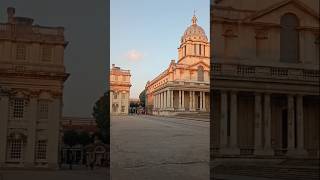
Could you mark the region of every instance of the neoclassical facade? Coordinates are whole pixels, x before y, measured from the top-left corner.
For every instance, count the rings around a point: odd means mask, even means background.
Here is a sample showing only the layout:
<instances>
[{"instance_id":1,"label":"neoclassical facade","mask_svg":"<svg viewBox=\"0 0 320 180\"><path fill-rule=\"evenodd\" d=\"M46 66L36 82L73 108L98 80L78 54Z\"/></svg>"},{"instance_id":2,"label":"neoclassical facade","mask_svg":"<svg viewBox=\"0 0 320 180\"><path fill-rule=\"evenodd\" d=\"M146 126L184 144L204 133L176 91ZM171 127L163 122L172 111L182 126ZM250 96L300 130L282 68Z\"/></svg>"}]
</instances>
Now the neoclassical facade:
<instances>
[{"instance_id":1,"label":"neoclassical facade","mask_svg":"<svg viewBox=\"0 0 320 180\"><path fill-rule=\"evenodd\" d=\"M64 58L64 50L67 44L64 37L64 27L45 27L37 25L33 25L33 19L24 17L15 17L15 8L7 8L8 22L4 23L0 23L0 143L0 168L5 167L24 167L28 168L37 167L56 168L58 163L60 122L62 113L62 105L63 85L69 74L65 73Z\"/></svg>"},{"instance_id":2,"label":"neoclassical facade","mask_svg":"<svg viewBox=\"0 0 320 180\"><path fill-rule=\"evenodd\" d=\"M110 111L111 115L125 115L129 113L129 104L130 92L131 82L130 81L131 75L129 70L125 70L115 66L113 63L110 72Z\"/></svg>"},{"instance_id":3,"label":"neoclassical facade","mask_svg":"<svg viewBox=\"0 0 320 180\"><path fill-rule=\"evenodd\" d=\"M278 157L311 158L319 157L319 122L320 118L319 77L319 8L319 0L271 0L267 1L253 0L240 1L234 0L217 0L211 7L211 41L215 42L216 46L212 47L211 96L212 117L211 122L211 154L215 157L267 157L274 158Z\"/></svg>"},{"instance_id":4,"label":"neoclassical facade","mask_svg":"<svg viewBox=\"0 0 320 180\"><path fill-rule=\"evenodd\" d=\"M181 39L181 43L178 49L178 61L172 60L168 68L155 78L152 80L147 82L146 87L146 105L148 114L161 115L175 115L179 113L185 113L208 112L210 111L209 84L209 77L210 65L209 61L210 53L210 45L204 30L197 23L197 17L193 15L192 23L185 31Z\"/></svg>"}]
</instances>

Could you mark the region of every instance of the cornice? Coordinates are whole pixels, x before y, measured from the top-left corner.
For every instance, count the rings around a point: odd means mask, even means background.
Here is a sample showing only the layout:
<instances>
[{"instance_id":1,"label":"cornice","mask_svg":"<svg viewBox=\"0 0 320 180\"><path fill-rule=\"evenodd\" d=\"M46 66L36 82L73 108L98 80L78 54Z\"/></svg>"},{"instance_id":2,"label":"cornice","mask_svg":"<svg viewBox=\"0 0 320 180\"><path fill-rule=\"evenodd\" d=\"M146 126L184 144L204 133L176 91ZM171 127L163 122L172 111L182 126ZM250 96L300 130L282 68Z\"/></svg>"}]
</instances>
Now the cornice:
<instances>
[{"instance_id":1,"label":"cornice","mask_svg":"<svg viewBox=\"0 0 320 180\"><path fill-rule=\"evenodd\" d=\"M4 78L14 78L31 79L38 79L55 80L66 81L70 74L68 73L63 73L45 72L34 72L30 71L20 72L13 72L0 70L0 76Z\"/></svg>"}]
</instances>

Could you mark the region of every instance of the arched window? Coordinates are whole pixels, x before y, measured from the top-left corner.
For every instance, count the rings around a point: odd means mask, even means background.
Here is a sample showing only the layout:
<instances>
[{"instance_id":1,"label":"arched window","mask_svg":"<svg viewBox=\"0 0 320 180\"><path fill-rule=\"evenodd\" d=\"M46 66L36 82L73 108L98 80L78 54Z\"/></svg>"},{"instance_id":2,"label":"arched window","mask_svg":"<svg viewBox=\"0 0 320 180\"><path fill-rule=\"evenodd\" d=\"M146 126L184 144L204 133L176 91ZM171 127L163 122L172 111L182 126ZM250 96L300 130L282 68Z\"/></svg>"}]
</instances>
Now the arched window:
<instances>
[{"instance_id":1,"label":"arched window","mask_svg":"<svg viewBox=\"0 0 320 180\"><path fill-rule=\"evenodd\" d=\"M281 18L281 22L280 45L280 61L285 62L293 63L297 63L299 60L299 32L297 29L298 25L299 27L299 22L298 18L293 14L289 13L284 15Z\"/></svg>"},{"instance_id":2,"label":"arched window","mask_svg":"<svg viewBox=\"0 0 320 180\"><path fill-rule=\"evenodd\" d=\"M198 81L204 81L204 68L201 66L199 66L198 69Z\"/></svg>"}]
</instances>

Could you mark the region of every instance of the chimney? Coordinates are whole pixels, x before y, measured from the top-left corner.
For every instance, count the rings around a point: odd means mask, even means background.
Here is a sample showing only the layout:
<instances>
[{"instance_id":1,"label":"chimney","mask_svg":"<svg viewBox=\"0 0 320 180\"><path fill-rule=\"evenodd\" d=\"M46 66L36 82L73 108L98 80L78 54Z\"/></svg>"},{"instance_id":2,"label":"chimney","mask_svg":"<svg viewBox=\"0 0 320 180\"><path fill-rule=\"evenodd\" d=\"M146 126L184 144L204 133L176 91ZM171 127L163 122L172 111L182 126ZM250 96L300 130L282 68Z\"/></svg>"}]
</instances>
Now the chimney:
<instances>
[{"instance_id":1,"label":"chimney","mask_svg":"<svg viewBox=\"0 0 320 180\"><path fill-rule=\"evenodd\" d=\"M115 66L115 64L112 64L112 68L116 67Z\"/></svg>"},{"instance_id":2,"label":"chimney","mask_svg":"<svg viewBox=\"0 0 320 180\"><path fill-rule=\"evenodd\" d=\"M13 21L13 19L15 15L15 8L11 7L8 7L7 10L8 19L8 23L12 23Z\"/></svg>"},{"instance_id":3,"label":"chimney","mask_svg":"<svg viewBox=\"0 0 320 180\"><path fill-rule=\"evenodd\" d=\"M171 63L175 63L175 62L174 58L172 61L171 59Z\"/></svg>"}]
</instances>

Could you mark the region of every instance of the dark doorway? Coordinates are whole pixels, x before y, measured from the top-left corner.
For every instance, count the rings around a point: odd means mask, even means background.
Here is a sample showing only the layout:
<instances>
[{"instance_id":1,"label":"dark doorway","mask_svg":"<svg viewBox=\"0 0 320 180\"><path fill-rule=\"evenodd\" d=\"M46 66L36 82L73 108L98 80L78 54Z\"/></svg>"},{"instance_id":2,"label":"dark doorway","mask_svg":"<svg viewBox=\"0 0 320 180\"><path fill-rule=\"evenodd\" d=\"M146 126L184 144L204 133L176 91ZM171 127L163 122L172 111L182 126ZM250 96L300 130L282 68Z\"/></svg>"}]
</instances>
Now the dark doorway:
<instances>
[{"instance_id":1,"label":"dark doorway","mask_svg":"<svg viewBox=\"0 0 320 180\"><path fill-rule=\"evenodd\" d=\"M287 148L288 144L287 137L288 139L288 122L287 124L288 120L288 111L289 110L285 109L283 110L282 111L282 148L285 149Z\"/></svg>"},{"instance_id":2,"label":"dark doorway","mask_svg":"<svg viewBox=\"0 0 320 180\"><path fill-rule=\"evenodd\" d=\"M198 110L200 110L200 97L199 95L197 99L198 101Z\"/></svg>"}]
</instances>

